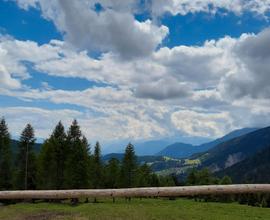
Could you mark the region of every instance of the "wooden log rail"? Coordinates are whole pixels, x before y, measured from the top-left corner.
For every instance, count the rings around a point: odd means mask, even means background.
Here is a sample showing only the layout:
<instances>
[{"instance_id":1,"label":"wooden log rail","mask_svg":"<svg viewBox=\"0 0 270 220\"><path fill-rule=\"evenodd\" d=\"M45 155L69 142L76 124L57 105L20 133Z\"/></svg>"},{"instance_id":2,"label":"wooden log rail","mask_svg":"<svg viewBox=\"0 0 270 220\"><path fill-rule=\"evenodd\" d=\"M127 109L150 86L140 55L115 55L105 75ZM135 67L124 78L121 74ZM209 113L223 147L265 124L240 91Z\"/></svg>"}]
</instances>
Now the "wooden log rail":
<instances>
[{"instance_id":1,"label":"wooden log rail","mask_svg":"<svg viewBox=\"0 0 270 220\"><path fill-rule=\"evenodd\" d=\"M270 184L241 184L237 185L218 185L196 186L172 187L161 187L139 188L113 189L91 189L69 190L41 190L9 191L0 191L0 200L21 199L64 199L93 197L97 198L104 197L111 197L115 198L120 197L176 197L187 196L210 195L237 194L256 193L270 193Z\"/></svg>"}]
</instances>

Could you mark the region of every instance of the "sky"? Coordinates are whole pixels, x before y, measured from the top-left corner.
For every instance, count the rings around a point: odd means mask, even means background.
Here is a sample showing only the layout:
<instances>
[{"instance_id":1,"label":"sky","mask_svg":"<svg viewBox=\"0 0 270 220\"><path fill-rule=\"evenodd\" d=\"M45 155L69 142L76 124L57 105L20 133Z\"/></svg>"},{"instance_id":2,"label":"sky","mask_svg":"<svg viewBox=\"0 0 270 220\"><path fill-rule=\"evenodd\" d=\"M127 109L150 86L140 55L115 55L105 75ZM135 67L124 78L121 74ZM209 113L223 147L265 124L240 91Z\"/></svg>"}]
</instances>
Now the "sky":
<instances>
[{"instance_id":1,"label":"sky","mask_svg":"<svg viewBox=\"0 0 270 220\"><path fill-rule=\"evenodd\" d=\"M13 136L17 138L27 123L32 123L38 138L47 138L60 119L67 129L73 119L77 119L84 133L90 142L98 140L107 143L124 140L151 140L172 137L201 137L213 139L221 136L235 129L246 127L261 127L270 125L270 31L269 27L270 11L270 0L124 0L0 0L0 117L5 117Z\"/></svg>"}]
</instances>

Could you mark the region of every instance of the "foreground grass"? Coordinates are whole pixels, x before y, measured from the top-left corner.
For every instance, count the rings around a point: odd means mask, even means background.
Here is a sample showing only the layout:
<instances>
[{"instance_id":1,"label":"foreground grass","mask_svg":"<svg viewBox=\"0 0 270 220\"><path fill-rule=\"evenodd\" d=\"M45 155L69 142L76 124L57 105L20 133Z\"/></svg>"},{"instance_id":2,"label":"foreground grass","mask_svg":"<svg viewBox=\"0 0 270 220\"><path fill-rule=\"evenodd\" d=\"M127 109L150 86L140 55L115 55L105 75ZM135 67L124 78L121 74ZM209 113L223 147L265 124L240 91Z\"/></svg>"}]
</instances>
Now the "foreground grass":
<instances>
[{"instance_id":1,"label":"foreground grass","mask_svg":"<svg viewBox=\"0 0 270 220\"><path fill-rule=\"evenodd\" d=\"M243 219L247 220L264 219L270 219L270 209L234 204L211 203L197 202L191 200L183 199L179 199L172 201L165 199L134 199L130 202L121 199L117 199L116 204L109 200L99 201L99 203L93 203L81 204L77 206L72 206L68 204L36 203L38 204L19 204L0 207L0 220L52 220L56 219L61 220L99 220L106 219L104 220L119 219L117 220L137 219L142 220L147 219L156 220L160 219L197 220L234 220Z\"/></svg>"}]
</instances>

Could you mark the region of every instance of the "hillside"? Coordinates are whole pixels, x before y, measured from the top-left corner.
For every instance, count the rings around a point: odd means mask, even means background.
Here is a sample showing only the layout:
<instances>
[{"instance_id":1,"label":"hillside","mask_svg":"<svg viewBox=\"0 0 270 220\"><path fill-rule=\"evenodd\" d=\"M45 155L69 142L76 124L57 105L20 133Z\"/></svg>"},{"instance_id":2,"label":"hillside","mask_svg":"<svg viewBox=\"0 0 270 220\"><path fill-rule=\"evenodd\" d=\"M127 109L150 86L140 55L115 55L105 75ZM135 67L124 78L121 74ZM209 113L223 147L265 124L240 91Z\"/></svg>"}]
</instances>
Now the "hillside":
<instances>
[{"instance_id":1,"label":"hillside","mask_svg":"<svg viewBox=\"0 0 270 220\"><path fill-rule=\"evenodd\" d=\"M172 143L170 140L150 140L152 141L147 141L139 143L135 143L134 145L135 149L137 155L154 155L166 146Z\"/></svg>"},{"instance_id":2,"label":"hillside","mask_svg":"<svg viewBox=\"0 0 270 220\"><path fill-rule=\"evenodd\" d=\"M137 156L137 162L141 164L144 163L151 163L160 161L164 161L164 158L161 156ZM125 154L119 153L110 153L112 154L107 154L103 156L102 157L102 161L106 163L107 162L112 158L118 159L120 161L123 159L124 155Z\"/></svg>"},{"instance_id":3,"label":"hillside","mask_svg":"<svg viewBox=\"0 0 270 220\"><path fill-rule=\"evenodd\" d=\"M258 129L256 128L245 128L237 130L231 132L224 136L213 141L203 144L195 146L190 144L187 144L179 142L169 145L155 155L164 156L175 158L186 158L192 156L190 155L201 153L206 151L216 146L221 143L225 142L234 138L247 134L256 130Z\"/></svg>"},{"instance_id":4,"label":"hillside","mask_svg":"<svg viewBox=\"0 0 270 220\"><path fill-rule=\"evenodd\" d=\"M175 158L184 158L189 156L195 153L197 153L197 147L190 144L183 143L179 142L180 143L175 143L168 146L167 147L156 154L158 156L165 156Z\"/></svg>"},{"instance_id":5,"label":"hillside","mask_svg":"<svg viewBox=\"0 0 270 220\"><path fill-rule=\"evenodd\" d=\"M261 151L250 157L216 174L219 176L229 175L235 183L269 183L270 181L270 143L269 146Z\"/></svg>"},{"instance_id":6,"label":"hillside","mask_svg":"<svg viewBox=\"0 0 270 220\"><path fill-rule=\"evenodd\" d=\"M222 143L233 139L237 137L239 137L246 134L253 132L259 129L260 128L245 128L241 129L235 130L222 137L215 140L211 142L206 143L199 146L198 147L203 151L201 152L206 151Z\"/></svg>"},{"instance_id":7,"label":"hillside","mask_svg":"<svg viewBox=\"0 0 270 220\"><path fill-rule=\"evenodd\" d=\"M260 129L245 135L241 136L220 144L201 155L196 159L200 159L202 167L209 167L213 171L218 171L229 167L255 154L259 151L268 146L270 142L270 127L265 127L267 128Z\"/></svg>"}]
</instances>

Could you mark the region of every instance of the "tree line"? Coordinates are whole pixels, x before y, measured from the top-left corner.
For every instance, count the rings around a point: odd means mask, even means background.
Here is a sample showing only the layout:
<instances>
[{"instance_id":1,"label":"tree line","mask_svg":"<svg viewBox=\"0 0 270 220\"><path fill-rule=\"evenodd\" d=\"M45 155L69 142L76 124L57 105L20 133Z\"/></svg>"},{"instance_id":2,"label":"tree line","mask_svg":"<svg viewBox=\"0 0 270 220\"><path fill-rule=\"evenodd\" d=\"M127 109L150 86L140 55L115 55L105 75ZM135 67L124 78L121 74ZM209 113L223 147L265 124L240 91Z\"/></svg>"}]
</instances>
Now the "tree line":
<instances>
[{"instance_id":1,"label":"tree line","mask_svg":"<svg viewBox=\"0 0 270 220\"><path fill-rule=\"evenodd\" d=\"M123 161L113 158L106 163L103 162L101 156L101 146L97 141L92 152L87 139L83 134L78 123L75 119L66 132L61 121L57 124L52 133L45 141L42 145L40 152L36 153L34 149L36 138L35 140L34 128L28 123L20 135L16 153L12 152L11 145L11 139L7 124L4 118L0 121L0 190L5 190L16 189L23 190L46 189L74 189L91 188L95 189L104 188L113 188L159 186L171 186L175 185L174 179L170 176L165 177L159 176L152 172L150 168L147 164L138 165L135 153L134 147L130 142L126 147Z\"/></svg>"},{"instance_id":2,"label":"tree line","mask_svg":"<svg viewBox=\"0 0 270 220\"><path fill-rule=\"evenodd\" d=\"M29 124L26 125L20 136L16 152L12 152L11 145L11 139L5 119L3 117L0 122L0 190L30 190L41 189L45 190L74 189L93 188L91 189L110 188L153 187L168 186L197 185L204 185L231 184L232 180L229 176L225 176L221 179L216 177L206 168L200 170L192 169L187 176L185 180L181 182L176 175L162 176L155 175L147 164L138 164L135 152L134 147L130 142L127 146L122 161L112 157L107 163L102 161L100 144L97 141L92 152L87 139L82 133L77 121L75 119L66 132L61 121L57 124L50 136L44 142L39 152L36 152L34 148L36 139L35 140L34 128ZM191 197L198 201L235 202L257 206L270 207L270 195L266 194L244 194L246 195L199 196Z\"/></svg>"}]
</instances>

